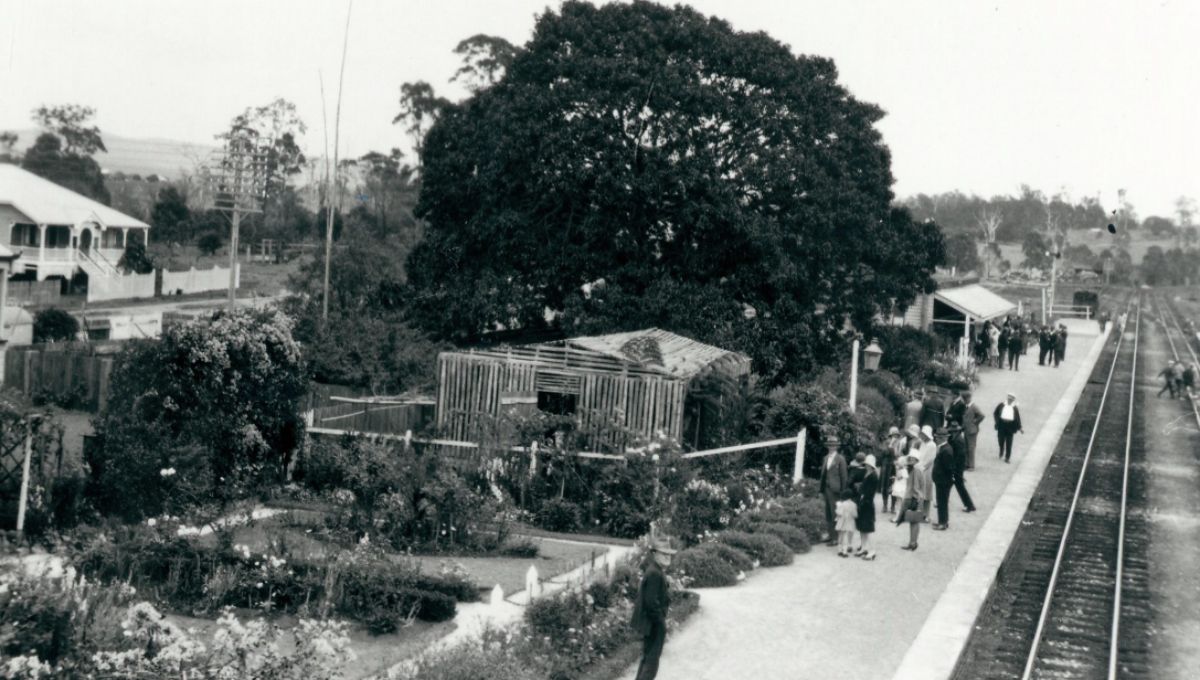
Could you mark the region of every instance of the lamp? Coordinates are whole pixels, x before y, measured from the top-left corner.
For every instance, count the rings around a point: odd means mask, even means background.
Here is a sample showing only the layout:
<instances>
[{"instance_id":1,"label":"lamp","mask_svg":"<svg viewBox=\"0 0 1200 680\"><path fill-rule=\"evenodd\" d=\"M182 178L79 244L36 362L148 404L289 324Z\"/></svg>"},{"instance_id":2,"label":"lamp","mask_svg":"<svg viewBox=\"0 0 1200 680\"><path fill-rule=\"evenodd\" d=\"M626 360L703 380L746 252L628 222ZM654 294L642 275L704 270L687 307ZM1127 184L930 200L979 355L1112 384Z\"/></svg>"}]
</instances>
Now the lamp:
<instances>
[{"instance_id":1,"label":"lamp","mask_svg":"<svg viewBox=\"0 0 1200 680\"><path fill-rule=\"evenodd\" d=\"M864 370L872 372L878 370L883 351L873 339L868 346L863 349L864 359Z\"/></svg>"}]
</instances>

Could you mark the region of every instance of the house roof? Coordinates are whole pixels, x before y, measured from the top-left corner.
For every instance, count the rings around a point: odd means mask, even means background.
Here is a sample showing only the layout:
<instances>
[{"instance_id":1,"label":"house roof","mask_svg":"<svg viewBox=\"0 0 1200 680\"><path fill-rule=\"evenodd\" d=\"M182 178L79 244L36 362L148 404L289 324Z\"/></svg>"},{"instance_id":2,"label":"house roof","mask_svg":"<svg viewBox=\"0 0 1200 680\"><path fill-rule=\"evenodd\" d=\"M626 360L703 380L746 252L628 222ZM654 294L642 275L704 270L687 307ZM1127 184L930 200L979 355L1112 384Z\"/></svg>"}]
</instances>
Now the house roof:
<instances>
[{"instance_id":1,"label":"house roof","mask_svg":"<svg viewBox=\"0 0 1200 680\"><path fill-rule=\"evenodd\" d=\"M979 284L975 284L960 287L937 290L934 295L935 299L945 303L961 313L969 315L974 319L986 320L991 319L1015 310L1017 305L996 294Z\"/></svg>"},{"instance_id":2,"label":"house roof","mask_svg":"<svg viewBox=\"0 0 1200 680\"><path fill-rule=\"evenodd\" d=\"M35 224L62 225L75 225L90 221L99 222L103 227L136 228L149 229L148 224L38 176L12 164L0 164L0 204L11 205Z\"/></svg>"},{"instance_id":3,"label":"house roof","mask_svg":"<svg viewBox=\"0 0 1200 680\"><path fill-rule=\"evenodd\" d=\"M595 336L576 337L553 342L470 350L453 354L464 354L485 358L532 363L551 369L571 369L602 372L624 372L632 375L663 376L688 380L720 364L728 365L734 374L749 372L750 360L746 355L709 345L656 328L635 331Z\"/></svg>"}]
</instances>

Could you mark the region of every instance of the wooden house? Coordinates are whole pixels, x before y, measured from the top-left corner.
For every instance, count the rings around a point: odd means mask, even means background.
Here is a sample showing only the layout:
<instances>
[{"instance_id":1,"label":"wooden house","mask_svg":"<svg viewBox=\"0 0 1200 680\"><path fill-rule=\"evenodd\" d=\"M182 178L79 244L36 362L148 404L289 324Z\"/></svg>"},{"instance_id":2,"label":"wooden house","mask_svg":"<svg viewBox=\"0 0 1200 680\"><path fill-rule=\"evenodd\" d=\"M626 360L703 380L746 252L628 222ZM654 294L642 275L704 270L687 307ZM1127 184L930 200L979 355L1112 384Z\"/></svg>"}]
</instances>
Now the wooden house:
<instances>
[{"instance_id":1,"label":"wooden house","mask_svg":"<svg viewBox=\"0 0 1200 680\"><path fill-rule=\"evenodd\" d=\"M728 411L729 401L749 384L750 360L746 355L711 346L657 328L543 343L440 353L438 360L439 380L436 417L446 436L473 442L485 425L507 411L536 410L555 415L575 415L593 450L621 448L609 424L646 437L662 431L691 449L706 446L715 421Z\"/></svg>"}]
</instances>

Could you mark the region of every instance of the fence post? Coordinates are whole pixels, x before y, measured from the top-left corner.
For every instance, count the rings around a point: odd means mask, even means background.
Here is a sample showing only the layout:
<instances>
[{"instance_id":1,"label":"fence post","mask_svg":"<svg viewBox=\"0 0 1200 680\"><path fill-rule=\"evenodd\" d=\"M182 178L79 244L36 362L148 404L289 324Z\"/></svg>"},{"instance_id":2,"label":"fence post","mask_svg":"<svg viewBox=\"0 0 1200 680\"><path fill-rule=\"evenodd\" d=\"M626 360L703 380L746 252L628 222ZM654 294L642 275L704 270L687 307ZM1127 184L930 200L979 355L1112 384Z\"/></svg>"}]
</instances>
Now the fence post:
<instances>
[{"instance_id":1,"label":"fence post","mask_svg":"<svg viewBox=\"0 0 1200 680\"><path fill-rule=\"evenodd\" d=\"M793 476L793 484L799 483L803 476L803 467L805 455L806 443L806 428L802 428L797 435L797 439L795 453L795 462Z\"/></svg>"},{"instance_id":2,"label":"fence post","mask_svg":"<svg viewBox=\"0 0 1200 680\"><path fill-rule=\"evenodd\" d=\"M32 422L28 422L24 446L24 452L22 468L22 474L19 495L18 515L17 520L16 529L19 533L23 532L27 506L32 447Z\"/></svg>"},{"instance_id":3,"label":"fence post","mask_svg":"<svg viewBox=\"0 0 1200 680\"><path fill-rule=\"evenodd\" d=\"M535 441L530 444L530 478L536 477L537 465L538 443L539 442Z\"/></svg>"}]
</instances>

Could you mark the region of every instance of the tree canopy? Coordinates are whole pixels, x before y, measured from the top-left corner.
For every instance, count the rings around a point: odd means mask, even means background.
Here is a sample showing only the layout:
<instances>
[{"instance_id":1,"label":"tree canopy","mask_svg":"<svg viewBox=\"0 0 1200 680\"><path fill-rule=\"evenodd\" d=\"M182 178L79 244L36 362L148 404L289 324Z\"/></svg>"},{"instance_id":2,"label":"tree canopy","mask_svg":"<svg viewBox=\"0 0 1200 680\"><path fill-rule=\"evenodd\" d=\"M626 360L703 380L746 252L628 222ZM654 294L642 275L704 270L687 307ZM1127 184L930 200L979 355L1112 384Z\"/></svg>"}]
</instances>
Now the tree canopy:
<instances>
[{"instance_id":1,"label":"tree canopy","mask_svg":"<svg viewBox=\"0 0 1200 680\"><path fill-rule=\"evenodd\" d=\"M579 1L539 16L533 35L496 83L461 103L446 105L424 140L422 190L417 214L428 221L426 236L408 260L414 315L421 325L443 338L468 341L496 328L542 328L550 315L568 330L590 326L614 330L659 320L752 354L764 368L773 364L803 370L789 360L813 351L797 343L830 335L847 315L866 328L876 312L931 288L933 267L944 259L942 237L935 224L915 222L905 210L892 208L890 154L874 124L884 115L878 107L858 100L841 84L831 59L797 55L765 34L735 32L727 23L684 7L669 8L647 2L596 7ZM742 316L747 306L757 310L753 321Z\"/></svg>"}]
</instances>

